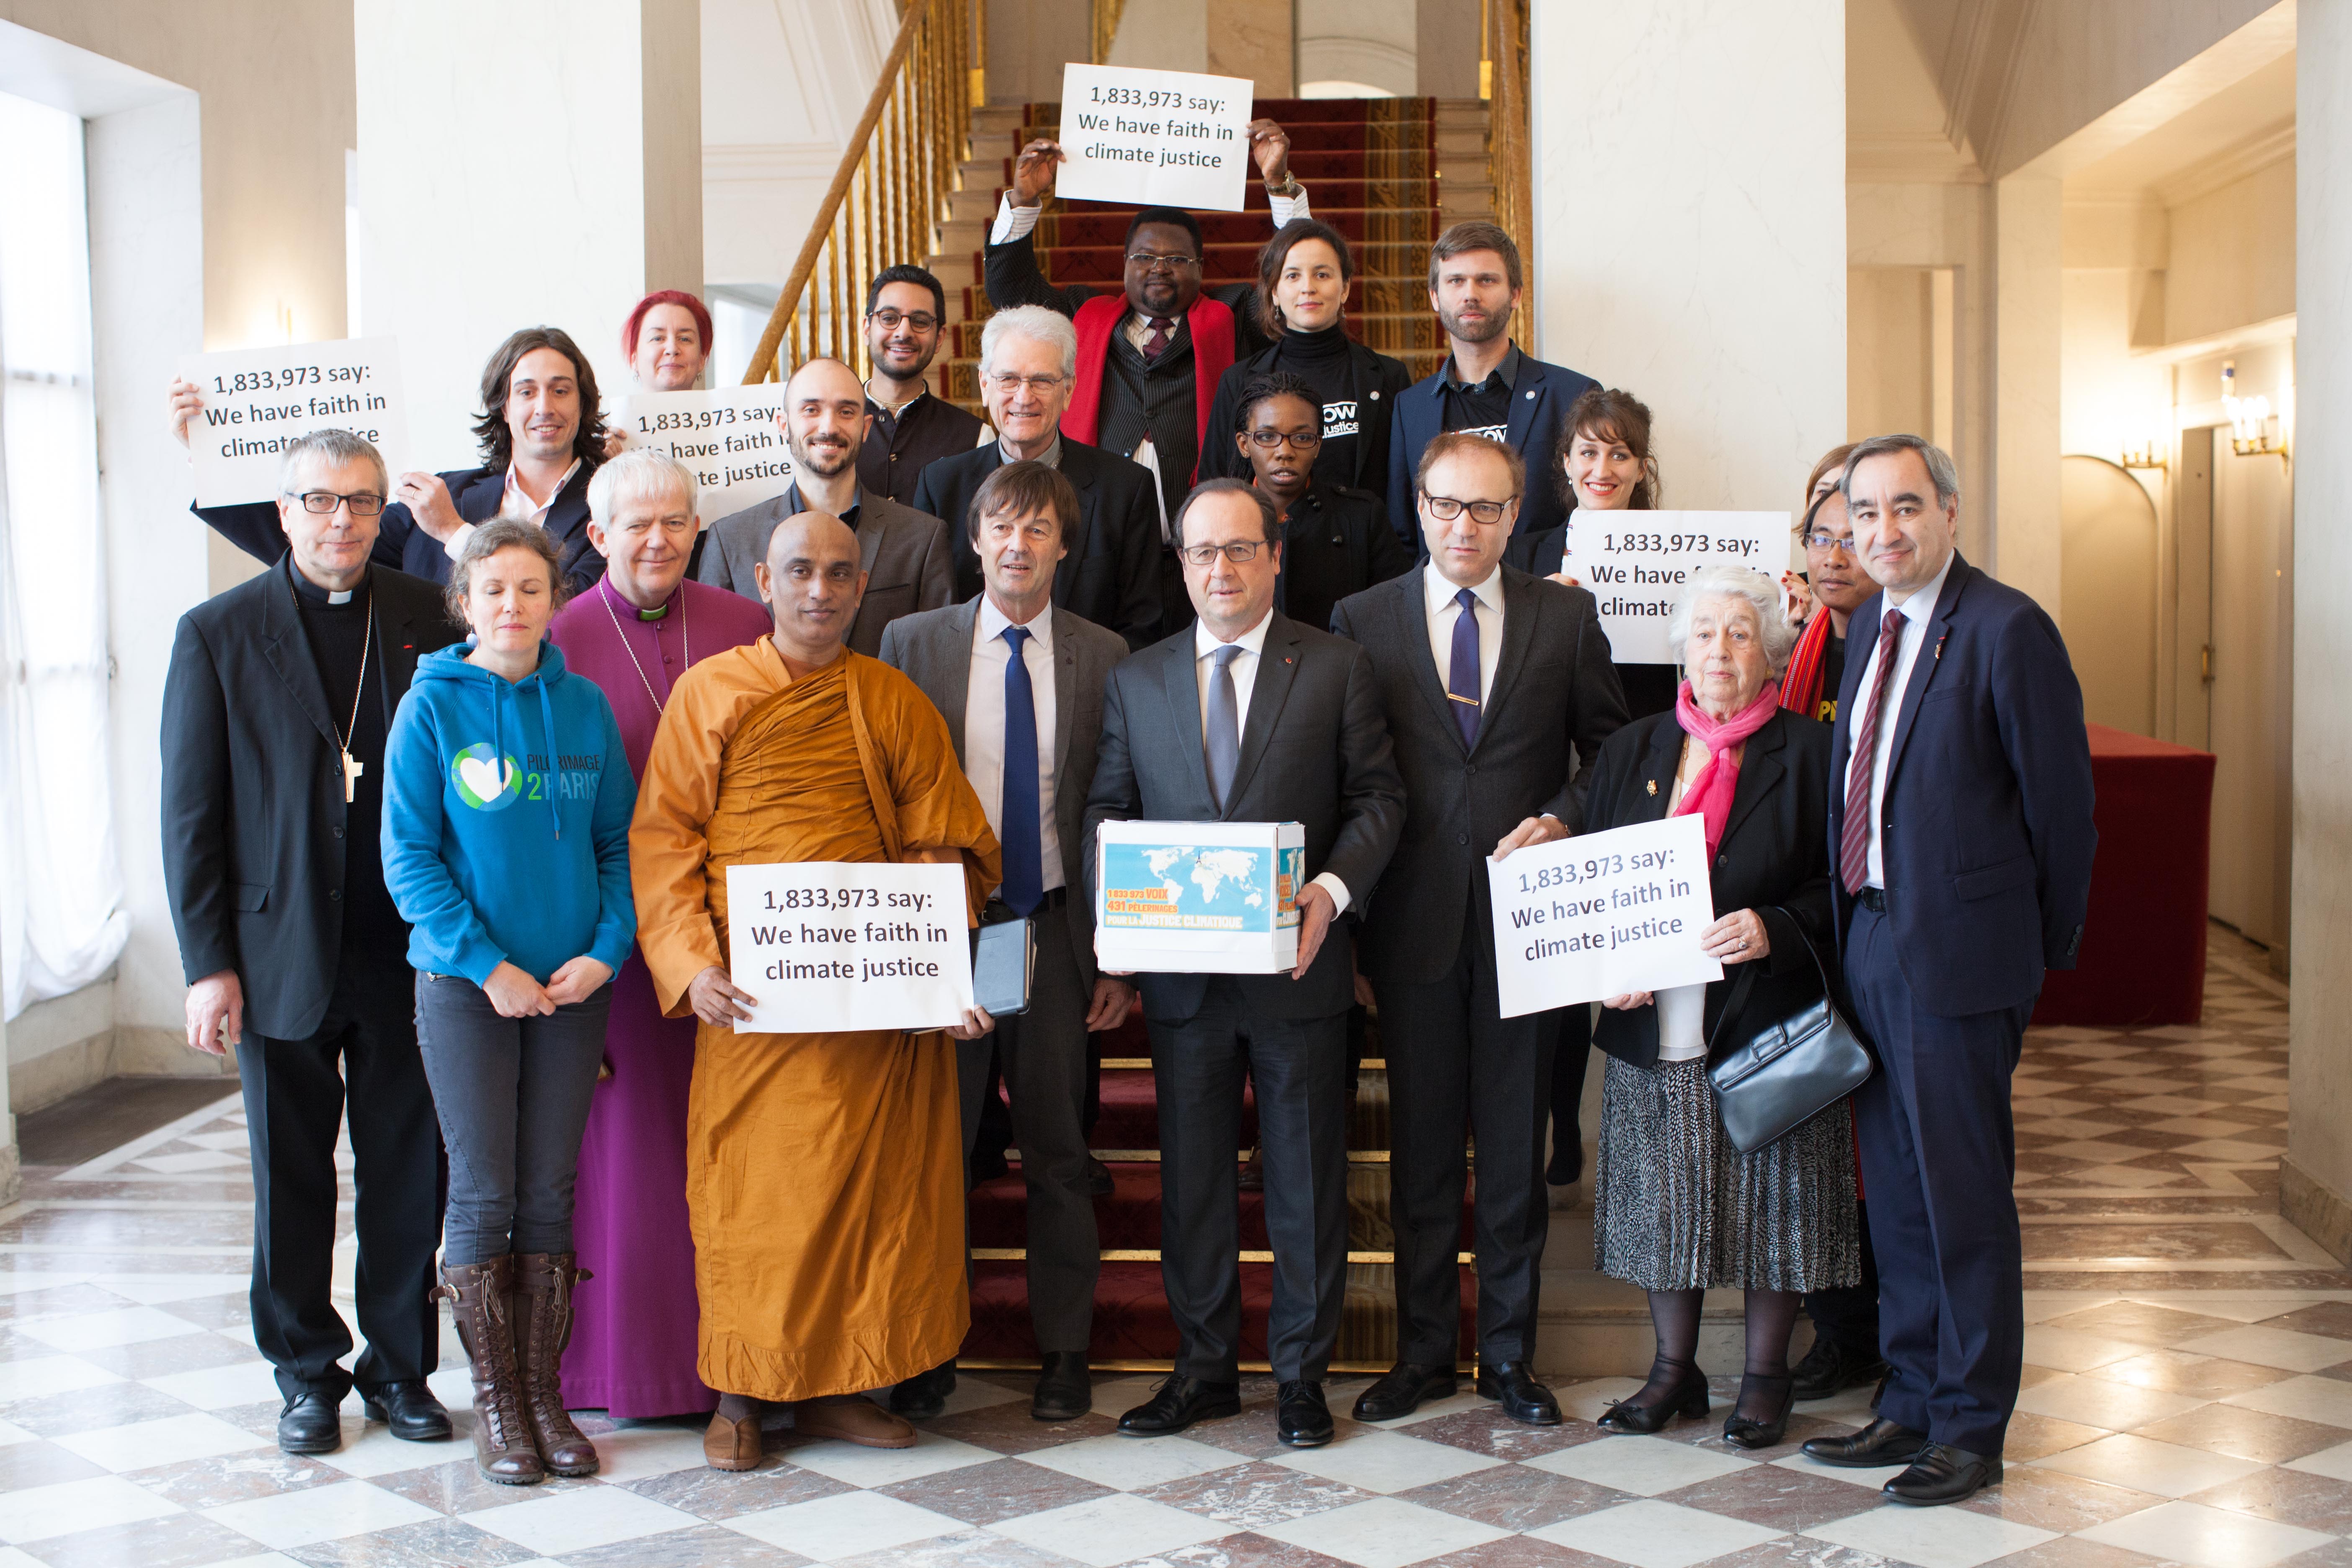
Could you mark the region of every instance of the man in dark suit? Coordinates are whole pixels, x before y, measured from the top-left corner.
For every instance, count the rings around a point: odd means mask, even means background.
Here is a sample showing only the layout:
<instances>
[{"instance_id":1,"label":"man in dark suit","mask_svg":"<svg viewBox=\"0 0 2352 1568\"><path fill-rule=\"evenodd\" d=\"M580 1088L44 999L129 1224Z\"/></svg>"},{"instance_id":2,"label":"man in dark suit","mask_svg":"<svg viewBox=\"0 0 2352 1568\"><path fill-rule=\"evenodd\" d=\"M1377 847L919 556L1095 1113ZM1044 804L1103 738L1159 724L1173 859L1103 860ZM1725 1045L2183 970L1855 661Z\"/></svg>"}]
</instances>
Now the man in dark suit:
<instances>
[{"instance_id":1,"label":"man in dark suit","mask_svg":"<svg viewBox=\"0 0 2352 1568\"><path fill-rule=\"evenodd\" d=\"M1034 305L999 310L983 328L980 364L982 391L999 440L929 465L915 492L915 507L946 520L953 542L954 598L961 603L981 594L983 575L968 516L972 500L991 475L1010 461L1040 461L1060 469L1078 495L1080 515L1053 582L1054 605L1122 636L1132 650L1160 636L1163 610L1160 575L1162 549L1151 476L1138 464L1064 435L1059 428L1076 361L1076 338L1067 319Z\"/></svg>"},{"instance_id":2,"label":"man in dark suit","mask_svg":"<svg viewBox=\"0 0 2352 1568\"><path fill-rule=\"evenodd\" d=\"M481 378L482 412L475 425L484 462L474 469L439 473L408 472L398 477L375 530L373 563L443 584L474 526L501 516L537 521L558 542L562 569L572 592L583 591L602 576L605 563L588 538L587 485L603 456L606 437L593 366L563 331L536 326L512 333L489 358ZM267 564L285 552L275 502L191 508L232 543ZM202 393L189 382L175 379L169 391L168 423L184 447L189 425L202 416Z\"/></svg>"},{"instance_id":3,"label":"man in dark suit","mask_svg":"<svg viewBox=\"0 0 2352 1568\"><path fill-rule=\"evenodd\" d=\"M1451 353L1440 368L1396 398L1389 451L1388 501L1391 521L1409 550L1422 549L1413 482L1423 447L1438 433L1468 430L1502 442L1517 451L1538 479L1528 487L1515 531L1537 535L1566 520L1553 463L1562 421L1578 396L1598 384L1591 376L1526 356L1507 333L1522 296L1523 272L1518 248L1506 231L1492 223L1467 220L1446 228L1432 247L1428 276L1430 303L1448 338Z\"/></svg>"},{"instance_id":4,"label":"man in dark suit","mask_svg":"<svg viewBox=\"0 0 2352 1568\"><path fill-rule=\"evenodd\" d=\"M1016 463L996 469L975 497L970 530L987 583L982 598L896 621L884 636L880 658L914 679L946 719L959 758L1004 852L1004 881L982 918L986 923L1030 919L1037 953L1026 1013L997 1019L994 1033L957 1046L965 1159L969 1169L992 1055L1000 1058L1025 1183L1028 1302L1042 1367L1032 1414L1044 1421L1075 1421L1092 1406L1087 1353L1099 1254L1084 1125L1090 1032L1118 1027L1134 999L1126 981L1097 973L1091 902L1085 897L1083 809L1094 779L1106 678L1129 651L1119 637L1052 605L1055 566L1079 510L1068 479L1043 463ZM892 1405L902 1415L937 1415L953 1384L952 1366L898 1385Z\"/></svg>"},{"instance_id":5,"label":"man in dark suit","mask_svg":"<svg viewBox=\"0 0 2352 1568\"><path fill-rule=\"evenodd\" d=\"M420 656L458 640L434 585L372 561L387 476L373 447L348 431L306 436L287 451L278 509L289 551L267 572L192 610L180 620L167 680L161 737L164 871L187 984L188 1045L214 1055L236 1050L257 1199L251 1307L254 1335L285 1396L277 1439L288 1453L326 1453L340 1446L339 1404L356 1382L369 1419L388 1419L394 1436L431 1441L450 1436L448 1416L424 1381L437 1364L438 1319L431 1292L445 1188L437 1123L415 1037L407 930L386 890L378 847L385 736ZM354 1342L330 1299L339 1192L333 1157L347 1094L357 1189L357 1317L368 1344L352 1372L339 1363Z\"/></svg>"},{"instance_id":6,"label":"man in dark suit","mask_svg":"<svg viewBox=\"0 0 2352 1568\"><path fill-rule=\"evenodd\" d=\"M937 278L923 268L902 264L882 269L869 286L865 321L866 341L874 373L865 385L871 423L858 454L857 471L862 489L911 507L921 474L934 460L971 451L982 437L983 423L959 405L931 394L925 378L947 332L944 289ZM961 519L949 519L950 534L961 531Z\"/></svg>"},{"instance_id":7,"label":"man in dark suit","mask_svg":"<svg viewBox=\"0 0 2352 1568\"><path fill-rule=\"evenodd\" d=\"M1567 837L1580 826L1584 789L1601 743L1625 721L1623 701L1593 596L1501 564L1526 470L1512 449L1469 433L1444 433L1428 443L1416 485L1427 558L1420 569L1341 602L1332 629L1361 645L1371 659L1409 803L1398 848L1364 912L1360 967L1373 981L1386 1052L1392 1143L1391 1179L1400 1326L1398 1363L1358 1397L1355 1416L1374 1422L1409 1415L1423 1399L1453 1395L1460 1333L1459 1245L1467 1137L1477 1145L1478 1391L1519 1421L1553 1426L1562 1419L1555 1397L1533 1376L1539 1273L1549 1214L1543 1171L1557 1014L1500 1017L1486 858Z\"/></svg>"},{"instance_id":8,"label":"man in dark suit","mask_svg":"<svg viewBox=\"0 0 2352 1568\"><path fill-rule=\"evenodd\" d=\"M850 368L835 359L813 359L803 363L789 381L776 423L786 442L795 478L783 494L718 520L708 531L694 570L698 581L731 589L756 603L761 597L756 574L778 523L805 511L832 516L848 525L857 538L867 586L846 641L851 650L870 656L878 651L885 628L898 617L950 604L951 588L950 531L939 517L903 506L862 486L858 458L871 422L866 395Z\"/></svg>"},{"instance_id":9,"label":"man in dark suit","mask_svg":"<svg viewBox=\"0 0 2352 1568\"><path fill-rule=\"evenodd\" d=\"M1277 1437L1293 1447L1327 1444L1334 1434L1321 1384L1339 1329L1347 1253L1347 1163L1341 1114L1351 973L1347 935L1331 925L1377 881L1394 847L1406 807L1370 658L1360 647L1291 621L1272 608L1280 556L1276 510L1264 493L1229 478L1201 485L1177 518L1197 623L1118 665L1106 689L1098 764L1087 812L1087 845L1108 820L1299 822L1311 880L1298 892L1297 963L1287 974L1146 973L1139 984L1152 1049L1161 1140L1163 1280L1181 1339L1173 1373L1149 1401L1121 1416L1120 1430L1146 1436L1179 1432L1201 1418L1238 1413L1239 1301L1237 1183L1243 1070L1254 1079L1265 1163L1265 1220L1275 1262L1267 1354L1278 1384Z\"/></svg>"},{"instance_id":10,"label":"man in dark suit","mask_svg":"<svg viewBox=\"0 0 2352 1568\"><path fill-rule=\"evenodd\" d=\"M1860 562L1883 592L1853 613L1832 745L1829 826L1835 912L1856 1021L1876 1046L1881 1070L1855 1095L1863 1176L1880 1281L1881 1344L1892 1370L1873 1422L1850 1437L1811 1439L1804 1449L1822 1462L1859 1467L1908 1465L1885 1489L1898 1502L1957 1502L2000 1480L2004 1434L2019 1392L2023 1324L2010 1080L2045 971L2073 967L2082 936L2095 847L2093 783L2079 687L2056 626L2033 600L1970 566L1957 553L1958 479L1949 456L1915 435L1865 440L1848 455L1842 483Z\"/></svg>"}]
</instances>

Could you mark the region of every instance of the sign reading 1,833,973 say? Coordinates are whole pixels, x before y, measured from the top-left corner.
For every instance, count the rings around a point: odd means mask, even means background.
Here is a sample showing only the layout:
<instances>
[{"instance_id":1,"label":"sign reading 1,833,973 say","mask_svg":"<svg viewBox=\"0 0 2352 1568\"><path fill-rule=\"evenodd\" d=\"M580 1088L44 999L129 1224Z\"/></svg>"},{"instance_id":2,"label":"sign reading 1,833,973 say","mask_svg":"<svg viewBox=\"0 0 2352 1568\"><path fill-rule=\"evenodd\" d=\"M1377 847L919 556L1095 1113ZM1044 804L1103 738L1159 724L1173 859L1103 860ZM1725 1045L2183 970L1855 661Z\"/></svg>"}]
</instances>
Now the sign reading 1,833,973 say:
<instances>
[{"instance_id":1,"label":"sign reading 1,833,973 say","mask_svg":"<svg viewBox=\"0 0 2352 1568\"><path fill-rule=\"evenodd\" d=\"M892 1029L928 1030L959 1024L972 1001L970 931L962 865L803 862L727 867L730 979L756 1000L751 1019L736 1024L737 1033L805 1033Z\"/></svg>"},{"instance_id":2,"label":"sign reading 1,833,973 say","mask_svg":"<svg viewBox=\"0 0 2352 1568\"><path fill-rule=\"evenodd\" d=\"M1247 132L1254 83L1245 79L1073 63L1065 67L1059 141L1066 160L1055 176L1055 194L1071 199L1234 211L1244 207L1245 176L1252 161Z\"/></svg>"},{"instance_id":3,"label":"sign reading 1,833,973 say","mask_svg":"<svg viewBox=\"0 0 2352 1568\"><path fill-rule=\"evenodd\" d=\"M1755 511L1579 510L1570 515L1561 569L1594 594L1614 659L1621 663L1675 663L1681 652L1669 644L1668 625L1690 574L1711 564L1742 564L1767 574L1778 594L1778 577L1789 566L1790 517L1788 512Z\"/></svg>"},{"instance_id":4,"label":"sign reading 1,833,973 say","mask_svg":"<svg viewBox=\"0 0 2352 1568\"><path fill-rule=\"evenodd\" d=\"M620 399L608 423L631 448L648 447L667 453L694 473L698 486L697 510L705 525L782 493L793 484L792 461L775 421L782 405L783 386L776 382L667 393L635 393Z\"/></svg>"},{"instance_id":5,"label":"sign reading 1,833,973 say","mask_svg":"<svg viewBox=\"0 0 2352 1568\"><path fill-rule=\"evenodd\" d=\"M1628 994L1721 979L1722 964L1704 953L1698 936L1714 919L1703 822L1697 815L1683 815L1518 849L1503 861L1488 861L1500 1016L1507 1017Z\"/></svg>"},{"instance_id":6,"label":"sign reading 1,833,973 say","mask_svg":"<svg viewBox=\"0 0 2352 1568\"><path fill-rule=\"evenodd\" d=\"M181 363L180 376L195 386L204 400L201 415L189 425L188 439L197 505L236 504L270 499L277 494L283 451L303 436L329 427L349 430L373 443L395 476L409 459L397 343L391 337L330 341L190 356Z\"/></svg>"}]
</instances>

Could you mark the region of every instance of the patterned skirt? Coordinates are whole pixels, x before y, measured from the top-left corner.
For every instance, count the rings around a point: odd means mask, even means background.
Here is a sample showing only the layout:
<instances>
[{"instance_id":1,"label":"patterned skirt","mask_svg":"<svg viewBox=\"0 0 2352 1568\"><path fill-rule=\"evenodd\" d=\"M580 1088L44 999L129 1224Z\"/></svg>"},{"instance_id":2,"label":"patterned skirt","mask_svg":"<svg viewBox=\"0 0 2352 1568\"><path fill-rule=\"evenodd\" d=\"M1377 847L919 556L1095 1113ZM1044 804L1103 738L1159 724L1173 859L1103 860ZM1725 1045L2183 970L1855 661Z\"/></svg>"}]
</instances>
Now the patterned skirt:
<instances>
[{"instance_id":1,"label":"patterned skirt","mask_svg":"<svg viewBox=\"0 0 2352 1568\"><path fill-rule=\"evenodd\" d=\"M1648 1290L1728 1288L1808 1291L1855 1285L1860 1276L1853 1121L1843 1101L1754 1154L1741 1155L1728 1140L1702 1060L1664 1062L1644 1069L1607 1058L1595 1196L1596 1268Z\"/></svg>"}]
</instances>

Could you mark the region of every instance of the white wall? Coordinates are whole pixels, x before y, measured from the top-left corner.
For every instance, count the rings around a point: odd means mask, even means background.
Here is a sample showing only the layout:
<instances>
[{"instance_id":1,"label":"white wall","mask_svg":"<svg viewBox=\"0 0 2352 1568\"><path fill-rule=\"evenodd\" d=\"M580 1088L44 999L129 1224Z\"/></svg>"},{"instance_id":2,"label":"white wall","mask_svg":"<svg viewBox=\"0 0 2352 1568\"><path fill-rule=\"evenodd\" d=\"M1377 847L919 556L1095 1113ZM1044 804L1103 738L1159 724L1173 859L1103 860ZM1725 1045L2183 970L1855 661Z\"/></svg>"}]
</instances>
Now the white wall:
<instances>
[{"instance_id":1,"label":"white wall","mask_svg":"<svg viewBox=\"0 0 2352 1568\"><path fill-rule=\"evenodd\" d=\"M2166 337L2170 342L2185 342L2288 314L2296 309L2296 166L2292 154L2240 180L2170 209L2170 245L2166 283Z\"/></svg>"}]
</instances>

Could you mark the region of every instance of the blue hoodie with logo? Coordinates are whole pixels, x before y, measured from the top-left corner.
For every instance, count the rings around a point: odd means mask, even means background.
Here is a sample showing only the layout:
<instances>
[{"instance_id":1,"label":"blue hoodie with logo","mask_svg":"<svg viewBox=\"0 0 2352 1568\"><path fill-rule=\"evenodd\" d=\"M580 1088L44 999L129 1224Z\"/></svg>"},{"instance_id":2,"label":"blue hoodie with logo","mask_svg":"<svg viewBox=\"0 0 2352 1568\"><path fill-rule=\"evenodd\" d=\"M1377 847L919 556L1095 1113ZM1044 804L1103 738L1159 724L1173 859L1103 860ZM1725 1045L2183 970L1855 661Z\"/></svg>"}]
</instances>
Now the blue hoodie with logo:
<instances>
[{"instance_id":1,"label":"blue hoodie with logo","mask_svg":"<svg viewBox=\"0 0 2352 1568\"><path fill-rule=\"evenodd\" d=\"M554 644L542 642L538 669L518 683L467 661L467 645L445 647L421 659L387 740L382 846L387 888L403 918L413 925L408 959L413 967L484 984L501 961L511 962L543 984L570 959L585 953L616 973L632 949L636 930L626 848L636 786L609 702L592 680L570 675Z\"/></svg>"}]
</instances>

